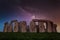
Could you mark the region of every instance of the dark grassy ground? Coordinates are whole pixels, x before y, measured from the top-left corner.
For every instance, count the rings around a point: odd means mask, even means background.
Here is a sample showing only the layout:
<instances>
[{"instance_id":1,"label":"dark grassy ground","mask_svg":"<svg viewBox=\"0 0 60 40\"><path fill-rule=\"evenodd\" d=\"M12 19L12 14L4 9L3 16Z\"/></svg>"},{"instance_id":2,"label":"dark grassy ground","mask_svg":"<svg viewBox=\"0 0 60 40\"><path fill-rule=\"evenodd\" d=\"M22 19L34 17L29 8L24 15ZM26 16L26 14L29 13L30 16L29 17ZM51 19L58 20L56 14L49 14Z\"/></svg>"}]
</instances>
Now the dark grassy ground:
<instances>
[{"instance_id":1,"label":"dark grassy ground","mask_svg":"<svg viewBox=\"0 0 60 40\"><path fill-rule=\"evenodd\" d=\"M11 32L13 33L0 33L0 40L60 40L60 33L15 33Z\"/></svg>"}]
</instances>

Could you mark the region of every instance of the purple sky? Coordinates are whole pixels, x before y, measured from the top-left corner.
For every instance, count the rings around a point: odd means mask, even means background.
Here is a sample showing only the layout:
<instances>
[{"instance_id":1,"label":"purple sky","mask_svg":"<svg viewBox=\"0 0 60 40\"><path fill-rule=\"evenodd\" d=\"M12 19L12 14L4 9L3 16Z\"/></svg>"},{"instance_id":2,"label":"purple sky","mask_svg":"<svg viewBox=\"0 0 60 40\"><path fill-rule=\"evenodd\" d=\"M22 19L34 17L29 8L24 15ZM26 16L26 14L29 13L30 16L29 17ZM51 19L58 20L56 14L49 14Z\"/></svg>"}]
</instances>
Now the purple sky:
<instances>
[{"instance_id":1,"label":"purple sky","mask_svg":"<svg viewBox=\"0 0 60 40\"><path fill-rule=\"evenodd\" d=\"M33 15L35 15L37 18L42 19L46 19L51 20L58 25L57 29L59 33L60 31L60 17L59 19L60 15L60 0L0 0L0 31L3 31L4 24L6 21L11 22L9 21L16 19L14 20L18 19L16 20L20 21L24 20L28 22L27 23L29 23L29 21L31 21Z\"/></svg>"}]
</instances>

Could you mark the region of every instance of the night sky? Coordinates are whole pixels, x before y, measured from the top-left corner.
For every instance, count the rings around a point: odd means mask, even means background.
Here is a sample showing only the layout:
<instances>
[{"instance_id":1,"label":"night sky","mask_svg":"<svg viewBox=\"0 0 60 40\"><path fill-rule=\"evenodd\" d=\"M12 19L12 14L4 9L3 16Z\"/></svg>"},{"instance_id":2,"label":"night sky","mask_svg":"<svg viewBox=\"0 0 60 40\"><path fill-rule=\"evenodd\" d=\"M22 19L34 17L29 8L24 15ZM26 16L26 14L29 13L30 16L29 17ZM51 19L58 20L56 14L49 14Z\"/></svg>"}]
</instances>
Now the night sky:
<instances>
[{"instance_id":1,"label":"night sky","mask_svg":"<svg viewBox=\"0 0 60 40\"><path fill-rule=\"evenodd\" d=\"M3 31L4 23L6 22L10 22L10 21L15 19L16 20L17 19L19 21L23 21L23 20L27 21L28 24L32 19L32 16L35 15L37 17L35 18L44 19L51 20L52 21L58 25L57 27L57 31L60 32L60 0L0 0L0 31Z\"/></svg>"}]
</instances>

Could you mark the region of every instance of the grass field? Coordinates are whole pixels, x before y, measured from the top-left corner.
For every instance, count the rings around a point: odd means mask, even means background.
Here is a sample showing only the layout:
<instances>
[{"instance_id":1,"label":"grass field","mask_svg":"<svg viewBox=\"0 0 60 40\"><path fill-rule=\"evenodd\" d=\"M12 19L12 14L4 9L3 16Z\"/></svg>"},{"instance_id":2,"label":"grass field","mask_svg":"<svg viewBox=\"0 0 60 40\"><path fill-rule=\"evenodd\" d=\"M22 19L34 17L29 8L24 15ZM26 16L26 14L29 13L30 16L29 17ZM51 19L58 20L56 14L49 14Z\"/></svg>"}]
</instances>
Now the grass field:
<instances>
[{"instance_id":1,"label":"grass field","mask_svg":"<svg viewBox=\"0 0 60 40\"><path fill-rule=\"evenodd\" d=\"M0 40L60 40L60 33L18 33L20 32L16 33L12 32L13 33L0 33Z\"/></svg>"}]
</instances>

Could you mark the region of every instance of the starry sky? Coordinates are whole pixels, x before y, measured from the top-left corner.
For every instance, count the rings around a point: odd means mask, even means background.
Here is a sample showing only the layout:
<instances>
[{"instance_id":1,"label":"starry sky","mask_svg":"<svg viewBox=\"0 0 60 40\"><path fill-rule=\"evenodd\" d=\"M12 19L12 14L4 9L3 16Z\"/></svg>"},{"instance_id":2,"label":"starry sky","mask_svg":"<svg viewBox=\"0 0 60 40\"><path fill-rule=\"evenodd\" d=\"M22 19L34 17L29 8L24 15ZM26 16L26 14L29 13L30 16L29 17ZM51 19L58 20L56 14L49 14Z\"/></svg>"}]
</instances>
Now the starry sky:
<instances>
[{"instance_id":1,"label":"starry sky","mask_svg":"<svg viewBox=\"0 0 60 40\"><path fill-rule=\"evenodd\" d=\"M0 31L3 31L4 23L6 22L10 22L12 20L16 20L17 19L19 21L25 21L23 20L27 21L27 25L29 22L30 21L32 20L32 16L35 15L37 17L35 18L43 19L47 19L52 21L59 26L57 26L57 31L60 32L60 0L0 0Z\"/></svg>"}]
</instances>

